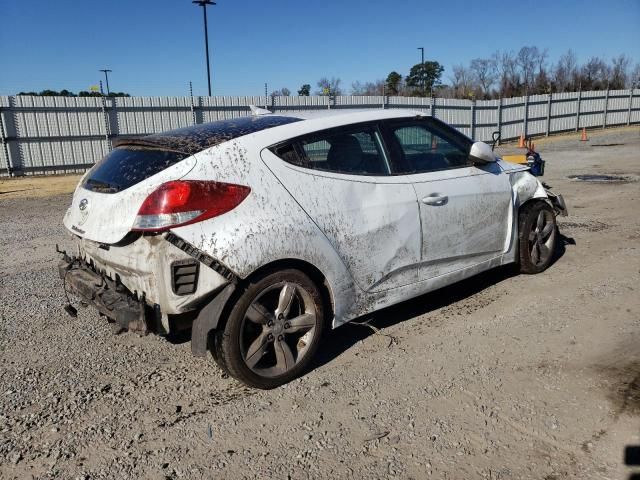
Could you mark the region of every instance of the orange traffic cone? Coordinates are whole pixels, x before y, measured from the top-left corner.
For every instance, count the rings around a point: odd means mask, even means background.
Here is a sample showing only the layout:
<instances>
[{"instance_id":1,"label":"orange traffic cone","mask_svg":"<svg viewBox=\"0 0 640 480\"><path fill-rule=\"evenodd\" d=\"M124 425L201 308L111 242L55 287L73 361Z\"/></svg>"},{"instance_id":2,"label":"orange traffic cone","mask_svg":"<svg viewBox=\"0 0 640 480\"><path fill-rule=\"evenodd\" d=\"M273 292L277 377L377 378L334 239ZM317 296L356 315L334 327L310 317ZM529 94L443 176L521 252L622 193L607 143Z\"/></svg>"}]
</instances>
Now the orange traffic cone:
<instances>
[{"instance_id":1,"label":"orange traffic cone","mask_svg":"<svg viewBox=\"0 0 640 480\"><path fill-rule=\"evenodd\" d=\"M583 127L581 138L581 141L586 141L588 140L586 132L586 128Z\"/></svg>"},{"instance_id":2,"label":"orange traffic cone","mask_svg":"<svg viewBox=\"0 0 640 480\"><path fill-rule=\"evenodd\" d=\"M525 139L523 134L521 134L519 140L518 148L525 148Z\"/></svg>"}]
</instances>

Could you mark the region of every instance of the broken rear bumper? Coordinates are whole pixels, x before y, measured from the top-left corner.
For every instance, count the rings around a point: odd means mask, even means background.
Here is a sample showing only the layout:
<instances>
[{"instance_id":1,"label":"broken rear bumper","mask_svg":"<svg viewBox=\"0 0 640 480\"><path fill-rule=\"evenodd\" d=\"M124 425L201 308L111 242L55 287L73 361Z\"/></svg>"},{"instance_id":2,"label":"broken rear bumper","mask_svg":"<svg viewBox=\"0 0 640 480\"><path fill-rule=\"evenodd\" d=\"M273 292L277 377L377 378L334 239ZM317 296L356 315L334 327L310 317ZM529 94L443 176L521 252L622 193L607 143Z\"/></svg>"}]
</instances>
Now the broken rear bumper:
<instances>
[{"instance_id":1,"label":"broken rear bumper","mask_svg":"<svg viewBox=\"0 0 640 480\"><path fill-rule=\"evenodd\" d=\"M65 255L58 265L59 274L64 284L65 291L70 291L81 297L82 301L93 306L101 313L125 329L145 334L162 328L159 319L160 311L158 305L148 306L144 297L140 298L130 292L122 285L96 272L79 259Z\"/></svg>"}]
</instances>

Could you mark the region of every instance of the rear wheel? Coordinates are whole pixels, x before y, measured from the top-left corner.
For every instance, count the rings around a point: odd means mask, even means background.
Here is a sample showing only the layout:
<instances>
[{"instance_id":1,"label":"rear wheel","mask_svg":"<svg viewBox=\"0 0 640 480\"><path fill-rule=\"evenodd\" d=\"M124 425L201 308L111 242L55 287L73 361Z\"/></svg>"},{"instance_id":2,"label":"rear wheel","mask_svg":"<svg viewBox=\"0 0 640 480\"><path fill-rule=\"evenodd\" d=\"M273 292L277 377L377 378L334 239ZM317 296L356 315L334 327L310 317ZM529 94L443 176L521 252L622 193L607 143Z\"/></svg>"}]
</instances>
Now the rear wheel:
<instances>
[{"instance_id":1,"label":"rear wheel","mask_svg":"<svg viewBox=\"0 0 640 480\"><path fill-rule=\"evenodd\" d=\"M323 301L319 289L303 272L292 269L264 274L250 283L239 296L231 309L227 322L223 330L217 332L212 346L215 360L231 375L249 386L266 389L277 387L292 380L305 371L318 348L324 325Z\"/></svg>"},{"instance_id":2,"label":"rear wheel","mask_svg":"<svg viewBox=\"0 0 640 480\"><path fill-rule=\"evenodd\" d=\"M556 221L556 216L551 206L541 201L524 206L519 215L519 245L520 271L524 273L533 274L542 272L549 266L553 258L557 234Z\"/></svg>"}]
</instances>

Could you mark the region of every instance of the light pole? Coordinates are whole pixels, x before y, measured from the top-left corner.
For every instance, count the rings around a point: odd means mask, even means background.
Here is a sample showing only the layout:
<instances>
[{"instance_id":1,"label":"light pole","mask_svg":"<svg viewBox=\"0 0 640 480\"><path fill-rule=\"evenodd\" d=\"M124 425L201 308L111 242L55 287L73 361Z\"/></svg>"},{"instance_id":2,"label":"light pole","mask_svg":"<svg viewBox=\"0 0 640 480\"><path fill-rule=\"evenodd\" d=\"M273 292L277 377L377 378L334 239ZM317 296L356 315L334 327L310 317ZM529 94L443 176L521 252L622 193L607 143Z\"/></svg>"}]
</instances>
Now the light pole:
<instances>
[{"instance_id":1,"label":"light pole","mask_svg":"<svg viewBox=\"0 0 640 480\"><path fill-rule=\"evenodd\" d=\"M108 73L112 72L112 70L108 69L102 69L99 71L104 72L106 84L107 94L108 97L110 93L108 79Z\"/></svg>"},{"instance_id":2,"label":"light pole","mask_svg":"<svg viewBox=\"0 0 640 480\"><path fill-rule=\"evenodd\" d=\"M216 3L210 0L192 0L192 4L193 3L203 8L204 19L205 41L206 60L207 68L208 90L208 95L211 96L212 95L211 86L210 62L209 57L208 27L207 24L207 5L216 5Z\"/></svg>"},{"instance_id":3,"label":"light pole","mask_svg":"<svg viewBox=\"0 0 640 480\"><path fill-rule=\"evenodd\" d=\"M424 94L426 83L425 85L424 74L425 76L424 67L424 47L419 47L416 49L421 50L421 64L422 68L421 75L422 89Z\"/></svg>"}]
</instances>

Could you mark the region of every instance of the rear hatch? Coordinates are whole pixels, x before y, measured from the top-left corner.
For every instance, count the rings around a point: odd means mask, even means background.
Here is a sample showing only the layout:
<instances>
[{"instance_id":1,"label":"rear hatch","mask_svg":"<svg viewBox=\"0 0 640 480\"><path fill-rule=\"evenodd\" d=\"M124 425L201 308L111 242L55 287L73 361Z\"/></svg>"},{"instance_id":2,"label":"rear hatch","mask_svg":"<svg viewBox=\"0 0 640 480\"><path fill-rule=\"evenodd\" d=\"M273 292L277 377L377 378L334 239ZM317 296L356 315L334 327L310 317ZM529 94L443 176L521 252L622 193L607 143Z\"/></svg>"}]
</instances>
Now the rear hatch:
<instances>
[{"instance_id":1,"label":"rear hatch","mask_svg":"<svg viewBox=\"0 0 640 480\"><path fill-rule=\"evenodd\" d=\"M188 152L169 149L141 141L132 140L121 142L116 148L93 167L84 177L74 193L71 207L67 211L64 218L64 226L74 234L93 241L110 244L116 243L125 237L132 227L139 209L146 197L162 183L172 180L178 180L188 173L196 165L196 157Z\"/></svg>"},{"instance_id":2,"label":"rear hatch","mask_svg":"<svg viewBox=\"0 0 640 480\"><path fill-rule=\"evenodd\" d=\"M94 166L85 176L75 191L72 203L64 218L64 226L75 234L96 242L110 244L119 242L131 231L141 206L149 194L163 183L181 179L193 169L203 150L254 132L299 121L297 118L267 115L255 117L244 117L201 124L143 137L118 139L114 144L115 149Z\"/></svg>"}]
</instances>

